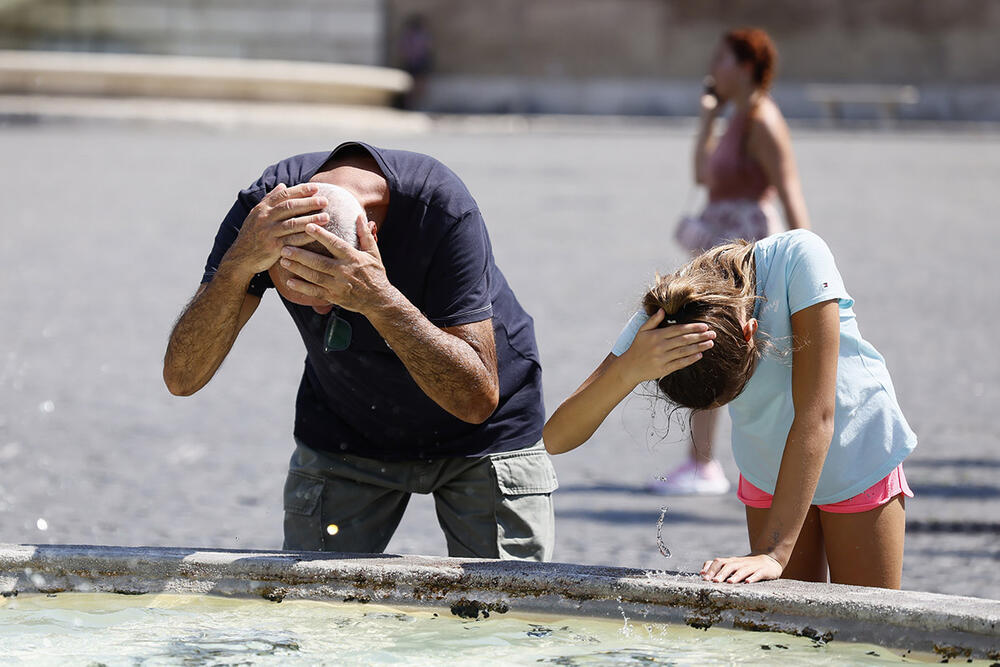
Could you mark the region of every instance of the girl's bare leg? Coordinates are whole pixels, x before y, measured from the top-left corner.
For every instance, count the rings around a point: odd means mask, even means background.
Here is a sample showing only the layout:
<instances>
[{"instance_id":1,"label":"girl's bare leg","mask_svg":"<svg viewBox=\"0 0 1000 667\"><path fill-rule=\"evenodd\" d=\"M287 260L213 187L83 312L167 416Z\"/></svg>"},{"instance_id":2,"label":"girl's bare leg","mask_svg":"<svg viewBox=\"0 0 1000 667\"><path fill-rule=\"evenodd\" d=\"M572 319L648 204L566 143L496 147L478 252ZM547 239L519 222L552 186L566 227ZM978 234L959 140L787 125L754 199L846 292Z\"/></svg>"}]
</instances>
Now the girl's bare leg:
<instances>
[{"instance_id":1,"label":"girl's bare leg","mask_svg":"<svg viewBox=\"0 0 1000 667\"><path fill-rule=\"evenodd\" d=\"M827 558L824 546L824 534L821 524L821 513L816 506L811 506L808 512L789 561L782 574L782 578L825 583L827 579ZM746 511L748 531L752 544L766 543L766 538L762 534L765 529L769 509L754 508L747 506Z\"/></svg>"},{"instance_id":2,"label":"girl's bare leg","mask_svg":"<svg viewBox=\"0 0 1000 667\"><path fill-rule=\"evenodd\" d=\"M866 512L847 514L820 512L820 517L832 582L836 583L896 589L900 589L905 529L905 497L901 494L886 504Z\"/></svg>"},{"instance_id":3,"label":"girl's bare leg","mask_svg":"<svg viewBox=\"0 0 1000 667\"><path fill-rule=\"evenodd\" d=\"M720 407L709 410L697 411L692 415L691 426L691 437L690 458L698 464L703 465L711 461L713 457L713 446L715 433L719 418Z\"/></svg>"}]
</instances>

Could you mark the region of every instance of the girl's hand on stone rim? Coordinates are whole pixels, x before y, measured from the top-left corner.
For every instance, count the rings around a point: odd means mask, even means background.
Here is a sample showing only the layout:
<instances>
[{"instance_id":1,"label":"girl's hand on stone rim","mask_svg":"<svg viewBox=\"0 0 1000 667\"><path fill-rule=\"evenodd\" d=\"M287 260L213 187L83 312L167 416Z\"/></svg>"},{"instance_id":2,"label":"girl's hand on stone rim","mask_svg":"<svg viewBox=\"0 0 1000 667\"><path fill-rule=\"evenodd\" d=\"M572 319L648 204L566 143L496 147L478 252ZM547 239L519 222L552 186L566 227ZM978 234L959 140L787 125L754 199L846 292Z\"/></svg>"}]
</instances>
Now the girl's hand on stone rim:
<instances>
[{"instance_id":1,"label":"girl's hand on stone rim","mask_svg":"<svg viewBox=\"0 0 1000 667\"><path fill-rule=\"evenodd\" d=\"M752 554L742 557L716 558L705 562L700 572L703 579L717 583L754 583L760 581L778 579L782 574L784 567L776 558L767 554Z\"/></svg>"}]
</instances>

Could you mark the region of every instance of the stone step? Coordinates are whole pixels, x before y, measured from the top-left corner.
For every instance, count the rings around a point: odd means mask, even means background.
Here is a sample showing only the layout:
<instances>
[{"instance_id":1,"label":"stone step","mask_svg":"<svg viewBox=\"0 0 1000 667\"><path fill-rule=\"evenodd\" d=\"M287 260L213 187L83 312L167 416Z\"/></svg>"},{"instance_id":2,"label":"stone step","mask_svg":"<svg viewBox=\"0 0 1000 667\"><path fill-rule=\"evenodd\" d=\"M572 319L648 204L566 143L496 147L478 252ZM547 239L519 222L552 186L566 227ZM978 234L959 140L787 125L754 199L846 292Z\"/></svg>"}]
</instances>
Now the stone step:
<instances>
[{"instance_id":1,"label":"stone step","mask_svg":"<svg viewBox=\"0 0 1000 667\"><path fill-rule=\"evenodd\" d=\"M189 55L209 55L235 57L290 58L374 65L382 62L385 17L379 0L338 0L334 2L294 0L278 3L255 0L176 0L94 0L84 3L67 0L31 0L0 8L0 48L65 49Z\"/></svg>"},{"instance_id":2,"label":"stone step","mask_svg":"<svg viewBox=\"0 0 1000 667\"><path fill-rule=\"evenodd\" d=\"M387 106L396 96L409 90L413 80L405 72L387 68L327 63L145 55L19 51L0 51L0 93L134 97L162 97L267 101Z\"/></svg>"}]
</instances>

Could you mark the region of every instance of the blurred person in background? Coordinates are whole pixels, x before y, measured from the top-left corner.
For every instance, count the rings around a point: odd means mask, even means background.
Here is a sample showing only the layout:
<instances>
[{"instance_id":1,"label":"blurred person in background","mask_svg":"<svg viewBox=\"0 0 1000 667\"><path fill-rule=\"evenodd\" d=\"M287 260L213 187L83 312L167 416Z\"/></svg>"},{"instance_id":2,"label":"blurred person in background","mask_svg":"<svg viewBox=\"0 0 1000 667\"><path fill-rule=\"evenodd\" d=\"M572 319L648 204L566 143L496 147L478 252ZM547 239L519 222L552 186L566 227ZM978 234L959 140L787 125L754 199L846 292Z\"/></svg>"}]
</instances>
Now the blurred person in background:
<instances>
[{"instance_id":1,"label":"blurred person in background","mask_svg":"<svg viewBox=\"0 0 1000 667\"><path fill-rule=\"evenodd\" d=\"M767 32L753 28L740 28L725 33L715 49L700 106L700 119L694 154L695 182L708 188L708 203L700 215L683 218L676 232L677 241L694 256L714 246L737 239L753 242L781 230L782 225L773 202L775 195L780 199L789 229L809 229L810 225L792 149L788 128L780 109L769 94L777 63L777 51ZM719 417L719 409L694 412L691 419L691 438L689 456L682 465L646 485L650 492L670 495L711 495L727 493L730 485L719 462L713 457L713 441ZM728 105L731 113L726 130L719 139L714 135L716 121Z\"/></svg>"},{"instance_id":2,"label":"blurred person in background","mask_svg":"<svg viewBox=\"0 0 1000 667\"><path fill-rule=\"evenodd\" d=\"M413 84L409 92L404 95L401 106L406 109L416 109L422 104L426 89L427 78L433 67L434 58L433 51L433 42L424 17L419 14L413 14L408 17L404 23L399 40L397 59L403 69L413 77Z\"/></svg>"}]
</instances>

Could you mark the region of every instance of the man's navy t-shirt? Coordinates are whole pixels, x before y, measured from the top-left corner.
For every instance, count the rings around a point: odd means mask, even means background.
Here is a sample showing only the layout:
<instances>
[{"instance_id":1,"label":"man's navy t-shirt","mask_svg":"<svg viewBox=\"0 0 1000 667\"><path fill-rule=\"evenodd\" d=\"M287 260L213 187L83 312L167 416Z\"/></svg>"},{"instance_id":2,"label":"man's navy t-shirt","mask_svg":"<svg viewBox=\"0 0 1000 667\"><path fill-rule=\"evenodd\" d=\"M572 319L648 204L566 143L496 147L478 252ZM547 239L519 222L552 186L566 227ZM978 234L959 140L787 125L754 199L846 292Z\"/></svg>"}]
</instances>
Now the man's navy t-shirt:
<instances>
[{"instance_id":1,"label":"man's navy t-shirt","mask_svg":"<svg viewBox=\"0 0 1000 667\"><path fill-rule=\"evenodd\" d=\"M540 441L544 418L540 368L532 319L523 309L494 261L487 229L475 201L459 178L443 164L429 156L405 151L385 150L352 141L332 151L297 155L270 166L254 184L239 193L236 202L221 225L202 280L208 283L252 208L280 182L290 186L309 181L334 154L346 146L362 147L374 157L387 181L390 193L387 217L378 232L378 245L389 281L434 324L442 328L493 319L500 388L499 406L483 425L468 424L447 413L420 389L404 366L365 317L340 308L340 316L352 323L353 335L348 350L324 353L323 338L329 315L319 315L310 307L296 305L282 299L306 343L307 357L296 403L295 436L312 448L385 460L409 460L480 455L523 448ZM266 271L254 277L247 292L260 296L273 285Z\"/></svg>"}]
</instances>

